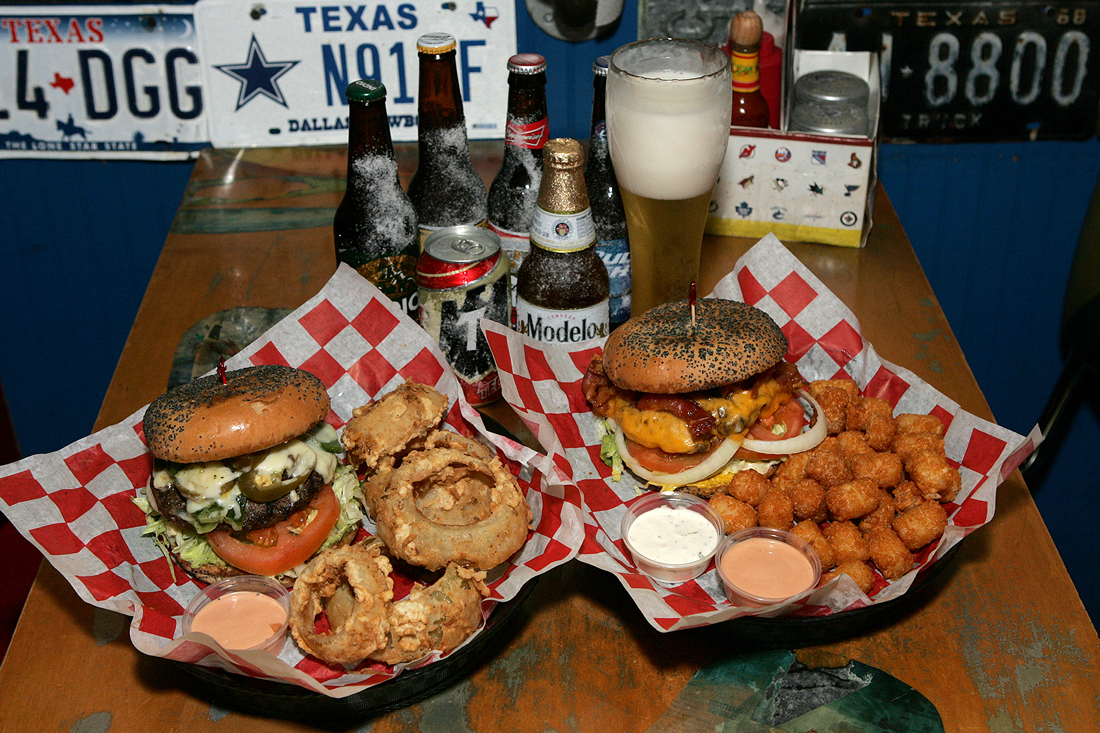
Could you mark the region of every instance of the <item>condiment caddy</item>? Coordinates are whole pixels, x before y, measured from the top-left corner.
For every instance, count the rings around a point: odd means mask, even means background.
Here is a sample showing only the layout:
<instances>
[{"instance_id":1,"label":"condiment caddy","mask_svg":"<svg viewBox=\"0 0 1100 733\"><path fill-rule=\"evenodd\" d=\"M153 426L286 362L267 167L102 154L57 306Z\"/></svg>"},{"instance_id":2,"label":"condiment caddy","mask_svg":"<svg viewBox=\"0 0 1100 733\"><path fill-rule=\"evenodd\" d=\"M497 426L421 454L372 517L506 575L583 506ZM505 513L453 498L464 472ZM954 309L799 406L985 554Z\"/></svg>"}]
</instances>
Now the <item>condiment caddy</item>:
<instances>
[{"instance_id":1,"label":"condiment caddy","mask_svg":"<svg viewBox=\"0 0 1100 733\"><path fill-rule=\"evenodd\" d=\"M876 144L880 99L878 55L866 52L806 51L797 48L798 39L789 32L784 62L779 128L731 126L729 147L714 193L706 230L708 234L760 238L771 232L784 241L804 241L862 248L872 225L873 196L876 183ZM801 78L828 71L866 86L865 94L839 105L810 96L795 97Z\"/></svg>"}]
</instances>

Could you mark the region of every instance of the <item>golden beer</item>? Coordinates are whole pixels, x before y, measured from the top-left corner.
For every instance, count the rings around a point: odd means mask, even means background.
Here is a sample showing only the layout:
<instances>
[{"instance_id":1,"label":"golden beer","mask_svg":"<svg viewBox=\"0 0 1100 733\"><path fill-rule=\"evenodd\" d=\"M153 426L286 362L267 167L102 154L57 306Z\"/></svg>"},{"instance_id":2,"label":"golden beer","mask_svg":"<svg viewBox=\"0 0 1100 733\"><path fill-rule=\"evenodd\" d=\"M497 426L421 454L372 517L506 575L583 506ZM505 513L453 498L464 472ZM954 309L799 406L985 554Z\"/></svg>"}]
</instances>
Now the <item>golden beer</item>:
<instances>
[{"instance_id":1,"label":"golden beer","mask_svg":"<svg viewBox=\"0 0 1100 733\"><path fill-rule=\"evenodd\" d=\"M709 189L689 200L666 200L645 198L634 194L625 188L621 188L631 245L632 291L632 312L639 313L661 303L688 297L691 282L697 278L700 259L700 250L711 193ZM635 237L639 238L641 245L635 246Z\"/></svg>"},{"instance_id":2,"label":"golden beer","mask_svg":"<svg viewBox=\"0 0 1100 733\"><path fill-rule=\"evenodd\" d=\"M632 273L632 312L638 314L664 302L688 297L690 283L698 277L700 249L711 195L724 157L729 135L732 94L731 70L728 57L720 49L701 42L678 39L659 39L626 44L612 55L607 84L607 127L610 153L623 196L630 242Z\"/></svg>"}]
</instances>

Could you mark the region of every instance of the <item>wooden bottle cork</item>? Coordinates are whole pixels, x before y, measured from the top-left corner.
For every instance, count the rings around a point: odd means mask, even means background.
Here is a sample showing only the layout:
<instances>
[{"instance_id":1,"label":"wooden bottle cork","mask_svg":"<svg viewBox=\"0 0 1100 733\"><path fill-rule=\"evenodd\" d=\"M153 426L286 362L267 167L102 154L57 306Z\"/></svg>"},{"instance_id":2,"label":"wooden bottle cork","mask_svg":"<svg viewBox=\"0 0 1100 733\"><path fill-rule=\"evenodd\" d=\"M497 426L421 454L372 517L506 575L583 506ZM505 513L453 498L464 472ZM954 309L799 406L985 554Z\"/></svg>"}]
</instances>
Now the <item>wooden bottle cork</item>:
<instances>
[{"instance_id":1,"label":"wooden bottle cork","mask_svg":"<svg viewBox=\"0 0 1100 733\"><path fill-rule=\"evenodd\" d=\"M760 16L755 11L749 10L738 13L730 21L729 38L734 45L749 48L758 47L761 41L763 28Z\"/></svg>"}]
</instances>

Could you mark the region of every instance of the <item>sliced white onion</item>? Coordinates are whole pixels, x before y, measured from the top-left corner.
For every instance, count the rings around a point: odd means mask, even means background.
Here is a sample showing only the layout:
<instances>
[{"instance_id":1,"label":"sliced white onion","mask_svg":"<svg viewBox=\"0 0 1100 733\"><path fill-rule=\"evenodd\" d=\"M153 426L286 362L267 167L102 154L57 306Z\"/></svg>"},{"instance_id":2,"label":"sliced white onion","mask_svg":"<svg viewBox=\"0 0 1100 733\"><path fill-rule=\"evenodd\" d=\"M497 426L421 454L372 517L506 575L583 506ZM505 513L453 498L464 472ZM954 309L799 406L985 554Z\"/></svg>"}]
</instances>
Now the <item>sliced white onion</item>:
<instances>
[{"instance_id":1,"label":"sliced white onion","mask_svg":"<svg viewBox=\"0 0 1100 733\"><path fill-rule=\"evenodd\" d=\"M821 406L811 395L803 390L798 390L797 395L809 402L815 412L811 427L797 436L787 439L770 441L746 438L742 445L748 450L767 455L788 455L806 451L815 447L823 441L827 435L827 427Z\"/></svg>"},{"instance_id":2,"label":"sliced white onion","mask_svg":"<svg viewBox=\"0 0 1100 733\"><path fill-rule=\"evenodd\" d=\"M695 466L677 473L660 473L651 471L641 466L628 450L622 429L616 422L611 421L615 428L615 439L620 454L624 462L637 476L655 484L667 486L681 486L704 480L719 472L732 458L742 443L738 437L728 438L703 461Z\"/></svg>"}]
</instances>

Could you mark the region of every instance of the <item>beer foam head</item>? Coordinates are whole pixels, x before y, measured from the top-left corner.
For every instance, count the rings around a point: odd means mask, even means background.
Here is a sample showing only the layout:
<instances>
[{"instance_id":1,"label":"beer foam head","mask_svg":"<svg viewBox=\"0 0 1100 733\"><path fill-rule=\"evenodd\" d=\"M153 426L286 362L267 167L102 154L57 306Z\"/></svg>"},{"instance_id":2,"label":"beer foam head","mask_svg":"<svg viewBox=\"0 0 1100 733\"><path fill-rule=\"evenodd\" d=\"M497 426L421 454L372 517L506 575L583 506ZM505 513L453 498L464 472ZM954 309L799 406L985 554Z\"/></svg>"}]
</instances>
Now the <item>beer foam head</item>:
<instances>
[{"instance_id":1,"label":"beer foam head","mask_svg":"<svg viewBox=\"0 0 1100 733\"><path fill-rule=\"evenodd\" d=\"M724 156L729 134L732 93L729 60L721 50L698 42L666 39L659 41L645 41L624 46L613 54L607 86L607 126L610 150L619 184L640 197L668 200L691 199L712 189Z\"/></svg>"}]
</instances>

